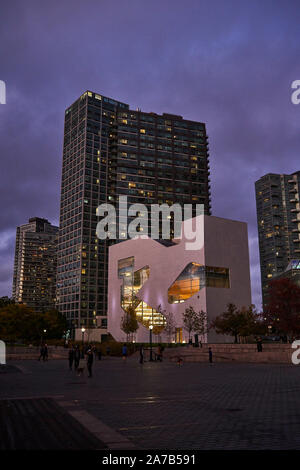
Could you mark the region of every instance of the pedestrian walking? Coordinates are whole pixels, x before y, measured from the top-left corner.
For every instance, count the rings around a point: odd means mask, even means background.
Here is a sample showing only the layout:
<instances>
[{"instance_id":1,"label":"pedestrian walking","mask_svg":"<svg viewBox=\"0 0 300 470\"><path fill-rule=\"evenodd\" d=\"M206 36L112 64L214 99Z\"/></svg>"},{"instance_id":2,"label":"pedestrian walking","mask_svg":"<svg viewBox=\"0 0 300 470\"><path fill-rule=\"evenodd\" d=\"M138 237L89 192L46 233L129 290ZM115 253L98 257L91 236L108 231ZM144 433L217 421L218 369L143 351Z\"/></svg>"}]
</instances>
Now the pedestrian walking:
<instances>
[{"instance_id":1,"label":"pedestrian walking","mask_svg":"<svg viewBox=\"0 0 300 470\"><path fill-rule=\"evenodd\" d=\"M210 346L208 350L209 356L209 363L212 364L213 362L213 353L211 348Z\"/></svg>"},{"instance_id":2,"label":"pedestrian walking","mask_svg":"<svg viewBox=\"0 0 300 470\"><path fill-rule=\"evenodd\" d=\"M122 353L123 361L126 361L127 355L128 353L127 346L124 342L122 349Z\"/></svg>"},{"instance_id":3,"label":"pedestrian walking","mask_svg":"<svg viewBox=\"0 0 300 470\"><path fill-rule=\"evenodd\" d=\"M98 354L98 360L101 360L102 358L102 352L100 348L99 347Z\"/></svg>"},{"instance_id":4,"label":"pedestrian walking","mask_svg":"<svg viewBox=\"0 0 300 470\"><path fill-rule=\"evenodd\" d=\"M48 361L48 348L47 344L45 344L44 349L43 357L43 361Z\"/></svg>"},{"instance_id":5,"label":"pedestrian walking","mask_svg":"<svg viewBox=\"0 0 300 470\"><path fill-rule=\"evenodd\" d=\"M74 352L74 348L73 345L69 351L68 355L69 365L69 369L72 371L73 364L74 360L75 350Z\"/></svg>"},{"instance_id":6,"label":"pedestrian walking","mask_svg":"<svg viewBox=\"0 0 300 470\"><path fill-rule=\"evenodd\" d=\"M139 361L141 365L142 364L144 363L144 349L143 345L144 344L140 345L139 354L140 352L140 357Z\"/></svg>"},{"instance_id":7,"label":"pedestrian walking","mask_svg":"<svg viewBox=\"0 0 300 470\"><path fill-rule=\"evenodd\" d=\"M92 368L94 357L94 355L92 349L88 349L87 354L87 361L88 377L92 377Z\"/></svg>"},{"instance_id":8,"label":"pedestrian walking","mask_svg":"<svg viewBox=\"0 0 300 470\"><path fill-rule=\"evenodd\" d=\"M78 345L76 345L74 353L74 364L75 370L77 370L79 365L81 355L80 350Z\"/></svg>"},{"instance_id":9,"label":"pedestrian walking","mask_svg":"<svg viewBox=\"0 0 300 470\"><path fill-rule=\"evenodd\" d=\"M38 360L40 361L42 357L43 359L44 356L44 347L45 346L41 345L40 350L40 355Z\"/></svg>"}]
</instances>

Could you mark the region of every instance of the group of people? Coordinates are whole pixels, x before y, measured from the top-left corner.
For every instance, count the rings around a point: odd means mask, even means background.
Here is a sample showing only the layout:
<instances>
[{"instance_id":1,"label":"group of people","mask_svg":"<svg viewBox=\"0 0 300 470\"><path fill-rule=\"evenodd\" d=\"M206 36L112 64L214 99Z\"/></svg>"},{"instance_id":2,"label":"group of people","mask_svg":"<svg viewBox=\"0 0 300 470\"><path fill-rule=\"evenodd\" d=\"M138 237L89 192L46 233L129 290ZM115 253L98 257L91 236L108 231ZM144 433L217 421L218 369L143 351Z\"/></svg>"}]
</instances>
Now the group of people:
<instances>
[{"instance_id":1,"label":"group of people","mask_svg":"<svg viewBox=\"0 0 300 470\"><path fill-rule=\"evenodd\" d=\"M85 351L81 351L78 345L71 347L68 355L69 367L72 372L73 368L73 362L74 364L74 369L78 375L82 375L86 364L88 372L88 377L92 377L92 370L94 358L95 351L90 344Z\"/></svg>"}]
</instances>

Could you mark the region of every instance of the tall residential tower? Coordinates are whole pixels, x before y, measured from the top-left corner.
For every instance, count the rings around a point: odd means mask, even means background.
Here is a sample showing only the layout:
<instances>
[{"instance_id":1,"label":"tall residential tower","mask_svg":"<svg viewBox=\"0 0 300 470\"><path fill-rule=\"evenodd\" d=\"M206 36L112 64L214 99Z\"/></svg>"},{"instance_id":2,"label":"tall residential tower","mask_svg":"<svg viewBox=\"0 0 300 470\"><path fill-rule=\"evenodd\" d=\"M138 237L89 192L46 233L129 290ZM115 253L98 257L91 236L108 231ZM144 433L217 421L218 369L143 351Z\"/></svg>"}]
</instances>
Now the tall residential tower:
<instances>
[{"instance_id":1,"label":"tall residential tower","mask_svg":"<svg viewBox=\"0 0 300 470\"><path fill-rule=\"evenodd\" d=\"M300 258L300 206L299 202L300 184L300 172L296 172L290 175L280 174L268 174L262 177L255 183L257 211L257 217L259 240L261 275L263 302L264 306L267 301L268 282L278 274L282 273L287 267L291 260Z\"/></svg>"},{"instance_id":2,"label":"tall residential tower","mask_svg":"<svg viewBox=\"0 0 300 470\"><path fill-rule=\"evenodd\" d=\"M58 227L51 225L46 219L36 217L29 219L28 223L17 227L13 281L13 299L18 303L23 303L37 311L45 311L55 308L56 296L56 271L57 251Z\"/></svg>"},{"instance_id":3,"label":"tall residential tower","mask_svg":"<svg viewBox=\"0 0 300 470\"><path fill-rule=\"evenodd\" d=\"M166 114L161 115L131 110L128 105L103 96L93 92L87 91L65 111L64 144L62 174L57 284L58 308L67 317L70 327L74 328L100 326L106 329L107 303L108 246L116 241L101 241L96 238L96 227L99 220L95 212L99 204L104 203L118 204L119 195L127 195L129 205L139 202L148 206L154 203L192 203L204 204L204 214L210 215L210 193L208 147L205 123L184 120L181 116Z\"/></svg>"}]
</instances>

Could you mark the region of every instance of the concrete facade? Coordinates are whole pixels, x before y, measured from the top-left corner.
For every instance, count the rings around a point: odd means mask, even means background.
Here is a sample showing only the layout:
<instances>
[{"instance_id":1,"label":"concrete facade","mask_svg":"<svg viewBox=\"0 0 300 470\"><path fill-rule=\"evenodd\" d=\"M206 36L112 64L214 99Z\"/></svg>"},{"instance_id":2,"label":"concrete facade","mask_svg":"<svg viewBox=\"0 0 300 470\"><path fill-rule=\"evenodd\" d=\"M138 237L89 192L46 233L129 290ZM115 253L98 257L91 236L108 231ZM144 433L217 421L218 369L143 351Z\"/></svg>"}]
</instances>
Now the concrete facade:
<instances>
[{"instance_id":1,"label":"concrete facade","mask_svg":"<svg viewBox=\"0 0 300 470\"><path fill-rule=\"evenodd\" d=\"M188 333L183 329L182 314L187 307L191 306L197 311L202 310L207 313L208 323L223 312L229 302L233 303L238 307L251 305L251 296L247 224L242 222L234 221L216 217L203 215L184 222L181 239L176 241L170 246L166 246L152 239L140 237L111 246L109 250L108 307L108 331L117 341L126 341L126 336L119 326L124 312L121 305L121 293L123 279L118 277L118 264L120 260L125 260L130 257L134 258L134 272L149 266L149 277L135 295L139 299L155 310L160 305L162 310L173 313L176 328L182 328L180 342L188 342ZM169 303L168 290L182 272L191 262L203 267L209 267L226 268L229 273L229 287L203 287L186 300L175 303ZM232 342L232 337L218 335L211 330L201 341L206 342ZM140 323L134 341L141 342L149 342L149 329ZM163 331L158 335L153 335L153 342L168 341L167 334ZM197 245L186 246L192 239L192 233L196 230L197 236Z\"/></svg>"}]
</instances>

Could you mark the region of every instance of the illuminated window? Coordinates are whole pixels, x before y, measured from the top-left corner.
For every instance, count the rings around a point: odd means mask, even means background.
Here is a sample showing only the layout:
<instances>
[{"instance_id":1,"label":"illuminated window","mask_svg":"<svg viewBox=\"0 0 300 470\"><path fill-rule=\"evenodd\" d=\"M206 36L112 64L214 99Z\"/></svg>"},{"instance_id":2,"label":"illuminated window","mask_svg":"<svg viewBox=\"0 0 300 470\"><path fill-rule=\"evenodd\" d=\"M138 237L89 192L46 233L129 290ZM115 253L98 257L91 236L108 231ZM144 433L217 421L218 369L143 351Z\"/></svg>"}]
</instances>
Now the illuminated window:
<instances>
[{"instance_id":1,"label":"illuminated window","mask_svg":"<svg viewBox=\"0 0 300 470\"><path fill-rule=\"evenodd\" d=\"M153 333L158 334L163 330L165 323L165 317L159 312L139 299L138 299L137 294L148 279L150 274L149 266L146 266L134 272L134 257L130 257L119 260L118 265L118 277L124 279L121 288L121 295L120 302L123 309L125 309L129 306L134 306L136 313L136 317L138 321L148 328L151 323L153 326Z\"/></svg>"},{"instance_id":2,"label":"illuminated window","mask_svg":"<svg viewBox=\"0 0 300 470\"><path fill-rule=\"evenodd\" d=\"M129 184L128 182L128 187L131 188L136 188L136 184L131 182Z\"/></svg>"},{"instance_id":3,"label":"illuminated window","mask_svg":"<svg viewBox=\"0 0 300 470\"><path fill-rule=\"evenodd\" d=\"M140 129L140 133L145 134L146 133L145 129Z\"/></svg>"},{"instance_id":4,"label":"illuminated window","mask_svg":"<svg viewBox=\"0 0 300 470\"><path fill-rule=\"evenodd\" d=\"M169 303L179 303L184 301L191 297L205 287L228 288L230 287L229 278L229 268L224 268L204 266L196 263L189 263L168 290L168 299Z\"/></svg>"}]
</instances>

